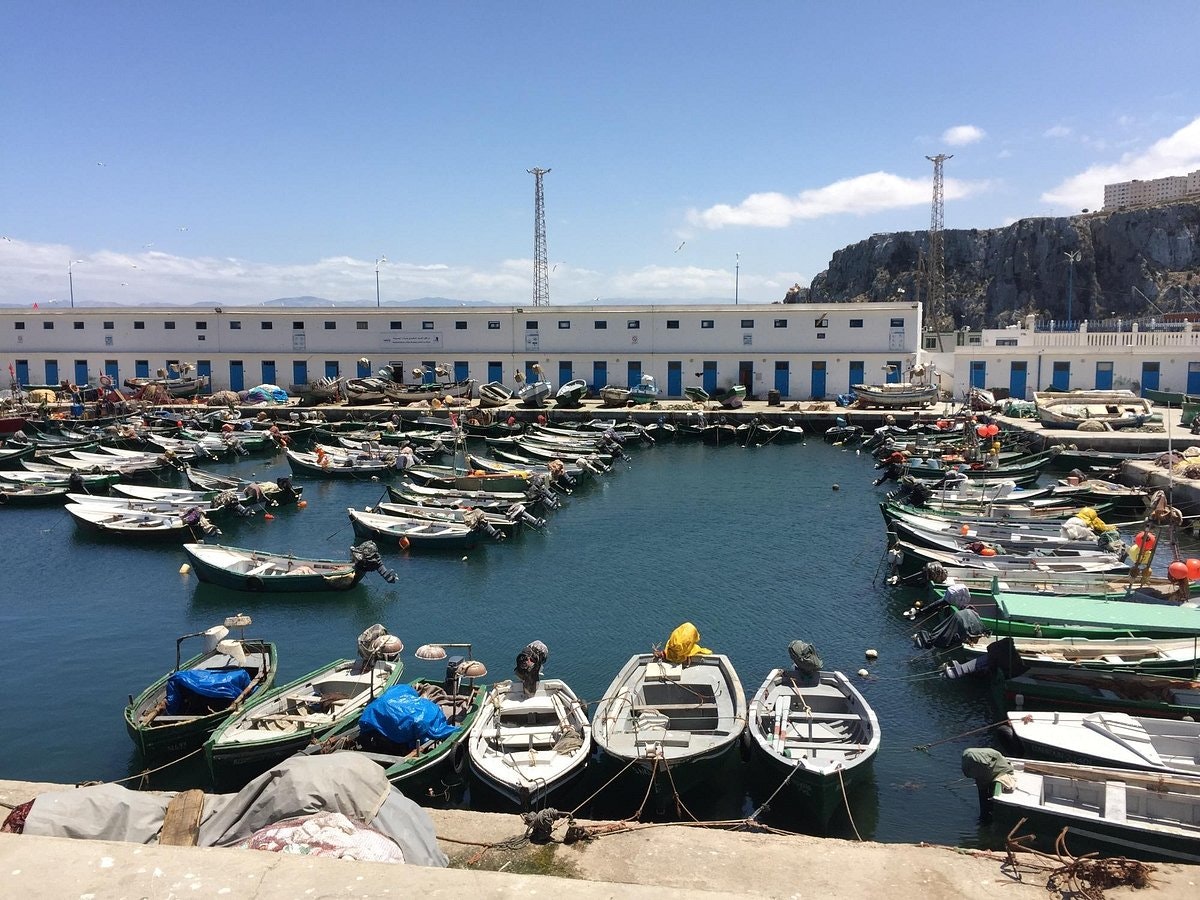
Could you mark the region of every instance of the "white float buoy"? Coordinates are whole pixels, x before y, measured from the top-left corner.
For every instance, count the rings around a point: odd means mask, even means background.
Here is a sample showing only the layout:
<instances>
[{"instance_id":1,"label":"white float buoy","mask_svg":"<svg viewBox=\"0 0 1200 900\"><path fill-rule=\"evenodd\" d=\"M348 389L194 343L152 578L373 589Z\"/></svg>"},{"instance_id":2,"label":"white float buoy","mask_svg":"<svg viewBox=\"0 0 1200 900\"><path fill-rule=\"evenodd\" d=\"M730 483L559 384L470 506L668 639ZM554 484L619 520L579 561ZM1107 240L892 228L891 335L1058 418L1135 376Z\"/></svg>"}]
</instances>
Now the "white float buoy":
<instances>
[{"instance_id":1,"label":"white float buoy","mask_svg":"<svg viewBox=\"0 0 1200 900\"><path fill-rule=\"evenodd\" d=\"M868 677L870 672L865 668L859 669L857 674L861 677Z\"/></svg>"},{"instance_id":2,"label":"white float buoy","mask_svg":"<svg viewBox=\"0 0 1200 900\"><path fill-rule=\"evenodd\" d=\"M462 559L462 561L466 561L468 560L468 556L463 556Z\"/></svg>"},{"instance_id":3,"label":"white float buoy","mask_svg":"<svg viewBox=\"0 0 1200 900\"><path fill-rule=\"evenodd\" d=\"M191 570L191 566L186 563L181 566L179 570L179 574L184 575L188 575Z\"/></svg>"},{"instance_id":4,"label":"white float buoy","mask_svg":"<svg viewBox=\"0 0 1200 900\"><path fill-rule=\"evenodd\" d=\"M867 659L871 659L873 660L878 658L878 651L874 649L868 649L864 652Z\"/></svg>"}]
</instances>

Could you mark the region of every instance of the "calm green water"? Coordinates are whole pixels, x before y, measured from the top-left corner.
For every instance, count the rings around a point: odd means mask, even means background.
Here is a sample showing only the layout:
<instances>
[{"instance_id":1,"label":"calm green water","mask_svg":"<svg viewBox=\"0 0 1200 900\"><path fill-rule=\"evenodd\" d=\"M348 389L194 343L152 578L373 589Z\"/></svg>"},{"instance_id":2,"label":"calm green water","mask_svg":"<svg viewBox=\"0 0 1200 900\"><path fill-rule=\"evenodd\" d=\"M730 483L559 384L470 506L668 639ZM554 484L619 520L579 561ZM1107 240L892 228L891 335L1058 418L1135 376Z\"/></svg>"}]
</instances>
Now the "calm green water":
<instances>
[{"instance_id":1,"label":"calm green water","mask_svg":"<svg viewBox=\"0 0 1200 900\"><path fill-rule=\"evenodd\" d=\"M910 645L911 625L899 615L918 595L882 587L880 564L886 543L870 457L815 441L797 446L711 448L699 445L659 446L633 451L631 462L568 499L543 534L527 531L517 540L474 550L467 558L388 555L401 580L390 586L373 574L351 593L284 597L227 592L178 574L186 556L176 545L128 546L82 534L62 509L0 509L6 575L0 629L5 636L0 715L4 725L2 778L67 782L118 779L141 769L121 721L126 698L173 666L176 636L201 630L240 610L255 618L250 632L278 642L281 684L334 658L354 655L356 635L376 621L403 638L408 676L441 676L444 664L416 661L410 652L426 641L470 641L495 678L509 677L516 653L530 640L542 639L552 650L545 674L566 679L583 698L598 698L629 655L662 643L681 621L695 622L706 646L731 656L749 697L772 667L787 663L786 645L796 637L815 643L828 668L872 670L861 686L879 716L884 738L871 783L852 794L853 820L864 839L979 844L990 837L978 828L974 786L959 779L960 750L984 741L965 737L922 752L913 748L984 726L996 719L980 686L929 677L939 664ZM305 482L307 509L281 508L273 519L232 522L216 542L323 557L345 557L353 538L344 509L373 503L383 492L377 483ZM758 805L742 763L735 761L720 784L690 807L700 819L738 818ZM216 469L269 478L289 473L283 458L247 459ZM598 814L627 815L641 798L604 795L593 810ZM175 787L202 776L202 767L182 768L161 782ZM773 808L766 819L780 827L804 830L785 808ZM853 835L851 823L835 822L835 833ZM873 664L863 658L867 647L880 651Z\"/></svg>"}]
</instances>

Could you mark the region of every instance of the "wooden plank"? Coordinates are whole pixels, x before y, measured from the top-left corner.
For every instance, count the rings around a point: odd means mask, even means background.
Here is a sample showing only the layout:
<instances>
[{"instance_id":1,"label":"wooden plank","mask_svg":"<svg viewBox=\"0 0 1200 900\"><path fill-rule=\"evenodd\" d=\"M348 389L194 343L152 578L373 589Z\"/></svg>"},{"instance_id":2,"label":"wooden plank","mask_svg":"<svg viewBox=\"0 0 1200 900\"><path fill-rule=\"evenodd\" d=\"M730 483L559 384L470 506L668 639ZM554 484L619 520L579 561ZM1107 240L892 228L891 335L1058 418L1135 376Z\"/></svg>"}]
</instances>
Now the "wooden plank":
<instances>
[{"instance_id":1,"label":"wooden plank","mask_svg":"<svg viewBox=\"0 0 1200 900\"><path fill-rule=\"evenodd\" d=\"M776 696L774 714L774 732L772 736L772 747L775 752L782 754L787 736L787 727L792 697L790 693L783 692Z\"/></svg>"},{"instance_id":2,"label":"wooden plank","mask_svg":"<svg viewBox=\"0 0 1200 900\"><path fill-rule=\"evenodd\" d=\"M191 789L177 794L171 799L167 807L159 837L159 844L169 846L196 846L201 818L204 808L204 792L199 789Z\"/></svg>"}]
</instances>

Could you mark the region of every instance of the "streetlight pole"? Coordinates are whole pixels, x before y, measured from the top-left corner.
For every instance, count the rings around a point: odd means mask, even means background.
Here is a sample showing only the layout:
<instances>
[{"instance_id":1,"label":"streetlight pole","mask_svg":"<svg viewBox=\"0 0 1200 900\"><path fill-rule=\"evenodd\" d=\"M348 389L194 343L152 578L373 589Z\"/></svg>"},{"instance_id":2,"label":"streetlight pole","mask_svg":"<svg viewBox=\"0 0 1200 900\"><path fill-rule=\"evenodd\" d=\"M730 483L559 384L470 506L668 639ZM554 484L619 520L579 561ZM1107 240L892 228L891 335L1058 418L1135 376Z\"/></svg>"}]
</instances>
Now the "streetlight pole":
<instances>
[{"instance_id":1,"label":"streetlight pole","mask_svg":"<svg viewBox=\"0 0 1200 900\"><path fill-rule=\"evenodd\" d=\"M1073 251L1065 251L1064 254L1069 263L1068 278L1067 316L1068 328L1073 322L1072 308L1073 306L1073 276L1075 263L1081 259L1081 251L1077 250Z\"/></svg>"},{"instance_id":2,"label":"streetlight pole","mask_svg":"<svg viewBox=\"0 0 1200 900\"><path fill-rule=\"evenodd\" d=\"M375 266L376 293L377 295L377 308L380 308L380 291L379 272L380 264L388 262L385 255L382 255L376 259Z\"/></svg>"},{"instance_id":3,"label":"streetlight pole","mask_svg":"<svg viewBox=\"0 0 1200 900\"><path fill-rule=\"evenodd\" d=\"M740 252L735 253L735 305L738 305L739 299L740 264Z\"/></svg>"},{"instance_id":4,"label":"streetlight pole","mask_svg":"<svg viewBox=\"0 0 1200 900\"><path fill-rule=\"evenodd\" d=\"M83 260L70 260L68 263L68 272L70 296L70 305L73 310L74 307L73 284L73 265L79 263L83 262Z\"/></svg>"}]
</instances>

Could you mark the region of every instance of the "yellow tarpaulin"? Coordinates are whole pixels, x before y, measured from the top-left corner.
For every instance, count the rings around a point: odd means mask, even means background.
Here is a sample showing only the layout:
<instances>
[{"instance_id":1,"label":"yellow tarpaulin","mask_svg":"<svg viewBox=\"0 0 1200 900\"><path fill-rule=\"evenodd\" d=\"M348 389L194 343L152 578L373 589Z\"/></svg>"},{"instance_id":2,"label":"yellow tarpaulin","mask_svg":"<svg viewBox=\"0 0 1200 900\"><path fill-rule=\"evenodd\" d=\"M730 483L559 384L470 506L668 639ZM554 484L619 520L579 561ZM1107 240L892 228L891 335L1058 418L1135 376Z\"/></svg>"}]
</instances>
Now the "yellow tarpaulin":
<instances>
[{"instance_id":1,"label":"yellow tarpaulin","mask_svg":"<svg viewBox=\"0 0 1200 900\"><path fill-rule=\"evenodd\" d=\"M693 656L710 654L712 651L699 645L700 633L692 623L685 622L674 630L670 636L663 652L666 660L671 663L680 664L684 663Z\"/></svg>"}]
</instances>

